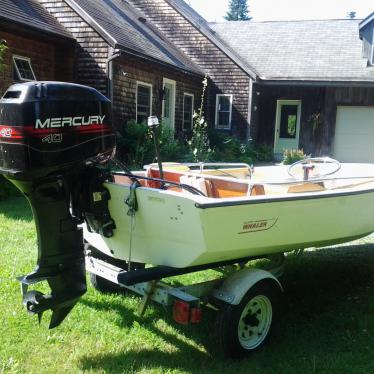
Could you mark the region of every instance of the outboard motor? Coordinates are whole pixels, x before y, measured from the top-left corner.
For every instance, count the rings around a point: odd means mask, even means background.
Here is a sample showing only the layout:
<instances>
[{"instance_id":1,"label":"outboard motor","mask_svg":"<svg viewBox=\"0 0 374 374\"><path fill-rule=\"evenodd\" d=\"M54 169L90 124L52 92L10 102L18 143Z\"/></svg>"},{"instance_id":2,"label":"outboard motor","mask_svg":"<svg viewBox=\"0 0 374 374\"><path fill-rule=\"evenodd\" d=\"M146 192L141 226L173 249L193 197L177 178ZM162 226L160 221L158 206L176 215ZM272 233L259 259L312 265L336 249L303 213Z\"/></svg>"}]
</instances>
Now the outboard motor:
<instances>
[{"instance_id":1,"label":"outboard motor","mask_svg":"<svg viewBox=\"0 0 374 374\"><path fill-rule=\"evenodd\" d=\"M96 90L89 87L67 83L51 82L32 82L12 85L0 101L0 172L23 192L31 205L36 225L38 240L38 255L37 266L33 272L20 278L23 288L23 302L30 313L38 315L39 321L44 311L52 309L50 328L58 326L86 291L84 247L82 229L77 226L84 221L79 206L81 192L84 188L85 177L94 166L109 159L115 151L115 136L112 126L110 101ZM37 291L28 291L28 286L47 280L51 290L49 296Z\"/></svg>"}]
</instances>

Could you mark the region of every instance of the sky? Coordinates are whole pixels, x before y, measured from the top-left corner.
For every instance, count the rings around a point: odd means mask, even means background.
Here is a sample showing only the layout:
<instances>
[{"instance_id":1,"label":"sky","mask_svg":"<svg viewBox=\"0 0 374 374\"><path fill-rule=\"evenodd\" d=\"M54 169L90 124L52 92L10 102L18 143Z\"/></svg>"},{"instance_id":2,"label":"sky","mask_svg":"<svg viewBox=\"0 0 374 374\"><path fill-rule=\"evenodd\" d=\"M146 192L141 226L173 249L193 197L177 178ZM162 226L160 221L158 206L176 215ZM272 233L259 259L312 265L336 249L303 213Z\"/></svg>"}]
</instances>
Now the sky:
<instances>
[{"instance_id":1,"label":"sky","mask_svg":"<svg viewBox=\"0 0 374 374\"><path fill-rule=\"evenodd\" d=\"M250 12L250 16L253 17L253 21L284 20L317 19L337 19L346 18L347 12L356 11L356 18L364 18L374 11L374 0L248 0L248 4ZM228 8L229 0L185 0L207 20L213 22L221 22Z\"/></svg>"}]
</instances>

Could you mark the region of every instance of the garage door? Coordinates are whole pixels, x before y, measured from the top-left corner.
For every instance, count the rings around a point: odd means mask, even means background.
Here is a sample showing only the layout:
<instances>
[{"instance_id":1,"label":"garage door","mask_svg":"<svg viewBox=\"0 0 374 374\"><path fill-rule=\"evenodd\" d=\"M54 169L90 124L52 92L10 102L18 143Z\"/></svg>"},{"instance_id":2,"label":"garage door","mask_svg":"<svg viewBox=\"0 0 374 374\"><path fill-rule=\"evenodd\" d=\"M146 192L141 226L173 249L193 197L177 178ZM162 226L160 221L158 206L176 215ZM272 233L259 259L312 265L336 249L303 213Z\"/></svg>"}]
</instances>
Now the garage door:
<instances>
[{"instance_id":1,"label":"garage door","mask_svg":"<svg viewBox=\"0 0 374 374\"><path fill-rule=\"evenodd\" d=\"M333 157L342 162L374 162L374 107L348 107L340 106L337 110L337 116L335 136L333 151Z\"/></svg>"}]
</instances>

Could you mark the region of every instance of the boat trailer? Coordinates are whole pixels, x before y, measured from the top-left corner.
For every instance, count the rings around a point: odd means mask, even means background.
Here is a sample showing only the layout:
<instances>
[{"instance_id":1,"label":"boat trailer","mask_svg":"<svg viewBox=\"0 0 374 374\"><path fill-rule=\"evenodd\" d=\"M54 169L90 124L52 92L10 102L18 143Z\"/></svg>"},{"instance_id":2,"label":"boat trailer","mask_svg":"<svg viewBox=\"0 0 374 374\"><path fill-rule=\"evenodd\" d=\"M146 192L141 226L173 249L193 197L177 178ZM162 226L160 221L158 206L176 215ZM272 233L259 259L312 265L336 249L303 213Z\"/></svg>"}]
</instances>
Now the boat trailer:
<instances>
[{"instance_id":1,"label":"boat trailer","mask_svg":"<svg viewBox=\"0 0 374 374\"><path fill-rule=\"evenodd\" d=\"M218 313L219 339L223 353L228 357L233 358L240 357L262 346L269 335L272 326L277 316L281 295L284 289L278 279L284 272L284 255L280 254L261 258L270 260L271 270L266 270L245 266L248 262L256 259L252 258L237 259L225 262L180 269L162 266L130 270L120 267L102 259L95 257L96 250L89 245L86 245L86 270L90 273L92 285L100 292L127 290L134 292L142 297L137 310L137 316L142 317L150 301L171 308L174 321L182 325L197 324L203 320L203 308L209 308L214 310ZM217 271L218 276L214 279L187 285L173 286L164 279L171 277L206 270L211 269Z\"/></svg>"}]
</instances>

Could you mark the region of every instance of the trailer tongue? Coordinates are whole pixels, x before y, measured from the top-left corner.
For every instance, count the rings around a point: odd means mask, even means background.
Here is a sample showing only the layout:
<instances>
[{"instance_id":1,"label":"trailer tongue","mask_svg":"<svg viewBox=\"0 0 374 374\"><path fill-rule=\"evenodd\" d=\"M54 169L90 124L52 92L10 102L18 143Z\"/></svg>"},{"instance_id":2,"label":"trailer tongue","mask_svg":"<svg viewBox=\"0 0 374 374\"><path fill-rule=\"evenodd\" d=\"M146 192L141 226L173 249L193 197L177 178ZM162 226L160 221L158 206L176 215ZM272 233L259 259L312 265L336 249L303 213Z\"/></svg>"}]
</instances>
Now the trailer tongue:
<instances>
[{"instance_id":1,"label":"trailer tongue","mask_svg":"<svg viewBox=\"0 0 374 374\"><path fill-rule=\"evenodd\" d=\"M23 302L29 312L38 315L39 321L44 311L53 310L49 328L58 327L86 290L85 261L82 229L77 226L83 221L83 214L79 207L80 191L91 169L100 162L105 161L112 155L115 147L115 137L112 128L110 103L108 99L92 88L72 84L52 82L32 83L12 85L0 101L0 172L21 190L31 205L36 225L38 240L38 255L37 266L33 272L20 278L23 291ZM28 291L28 286L47 280L52 293L46 295L36 291Z\"/></svg>"}]
</instances>

